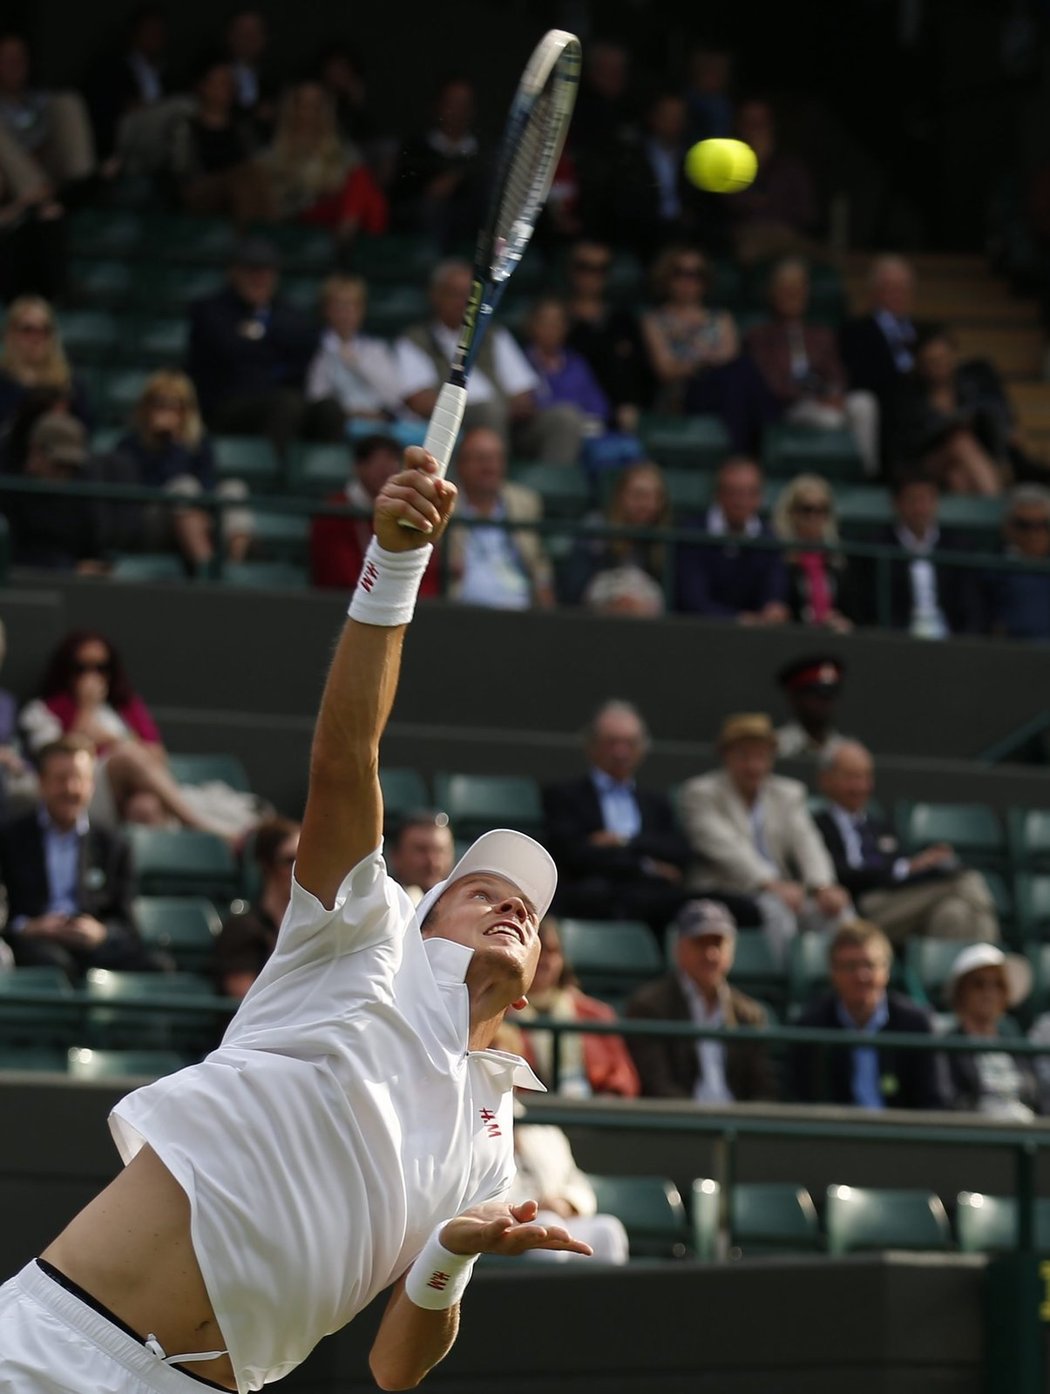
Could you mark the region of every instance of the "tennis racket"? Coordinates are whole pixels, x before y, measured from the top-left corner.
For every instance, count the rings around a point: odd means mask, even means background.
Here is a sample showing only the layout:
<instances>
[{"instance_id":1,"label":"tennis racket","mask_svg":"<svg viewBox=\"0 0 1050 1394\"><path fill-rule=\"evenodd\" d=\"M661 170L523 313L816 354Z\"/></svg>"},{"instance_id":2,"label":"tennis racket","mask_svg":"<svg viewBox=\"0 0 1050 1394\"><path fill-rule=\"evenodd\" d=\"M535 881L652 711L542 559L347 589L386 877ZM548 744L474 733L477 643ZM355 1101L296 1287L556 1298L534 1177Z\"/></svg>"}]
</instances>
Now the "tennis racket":
<instances>
[{"instance_id":1,"label":"tennis racket","mask_svg":"<svg viewBox=\"0 0 1050 1394\"><path fill-rule=\"evenodd\" d=\"M547 197L565 141L576 96L581 60L580 40L566 31L550 30L536 47L523 73L506 123L488 213L478 238L472 286L447 382L443 385L429 421L424 447L436 459L442 476L447 471L465 410L468 376L494 310L511 275L521 261Z\"/></svg>"}]
</instances>

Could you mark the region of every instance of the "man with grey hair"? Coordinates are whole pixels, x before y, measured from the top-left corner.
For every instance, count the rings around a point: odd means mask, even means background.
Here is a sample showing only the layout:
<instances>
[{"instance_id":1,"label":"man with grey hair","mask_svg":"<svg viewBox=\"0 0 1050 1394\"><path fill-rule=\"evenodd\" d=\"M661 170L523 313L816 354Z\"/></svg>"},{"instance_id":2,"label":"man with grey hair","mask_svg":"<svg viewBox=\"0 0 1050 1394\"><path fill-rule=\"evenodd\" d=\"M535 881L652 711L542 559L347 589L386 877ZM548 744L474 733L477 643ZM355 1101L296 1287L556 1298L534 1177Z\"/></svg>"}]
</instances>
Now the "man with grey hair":
<instances>
[{"instance_id":1,"label":"man with grey hair","mask_svg":"<svg viewBox=\"0 0 1050 1394\"><path fill-rule=\"evenodd\" d=\"M546 843L560 869L559 909L562 914L598 918L635 918L647 921L659 935L685 898L682 881L690 850L678 826L670 800L663 792L639 787L634 778L649 749L650 737L644 720L632 703L614 698L601 704L584 730L584 745L588 766L587 774L546 787L543 793Z\"/></svg>"},{"instance_id":2,"label":"man with grey hair","mask_svg":"<svg viewBox=\"0 0 1050 1394\"><path fill-rule=\"evenodd\" d=\"M997 571L988 578L993 630L1012 638L1034 640L1050 640L1050 570L1046 564L1050 558L1050 490L1039 484L1024 484L1014 489L1009 496L1003 526L1007 556L1043 564L1041 569L1014 569Z\"/></svg>"},{"instance_id":3,"label":"man with grey hair","mask_svg":"<svg viewBox=\"0 0 1050 1394\"><path fill-rule=\"evenodd\" d=\"M900 256L883 255L873 261L869 277L870 310L867 314L847 321L841 332L840 350L851 390L873 393L878 402L881 422L880 443L884 461L896 431L897 399L901 384L914 367L919 328L913 320L915 277L911 264Z\"/></svg>"},{"instance_id":4,"label":"man with grey hair","mask_svg":"<svg viewBox=\"0 0 1050 1394\"><path fill-rule=\"evenodd\" d=\"M516 453L567 466L576 464L583 431L583 413L563 402L540 409L536 396L541 382L507 328L496 325L485 335L470 376L464 427L489 426L513 444ZM423 418L429 417L441 386L447 379L473 283L473 273L467 261L449 258L436 266L430 280L431 321L409 327L394 346L405 406Z\"/></svg>"},{"instance_id":5,"label":"man with grey hair","mask_svg":"<svg viewBox=\"0 0 1050 1394\"><path fill-rule=\"evenodd\" d=\"M815 818L834 863L837 881L848 890L861 915L875 923L897 944L914 935L965 940L999 940L1000 934L994 903L986 881L980 873L963 867L953 849L945 843L927 847L910 856L903 854L890 824L869 808L874 786L874 766L871 754L858 740L838 740L821 758L819 783L828 805Z\"/></svg>"}]
</instances>

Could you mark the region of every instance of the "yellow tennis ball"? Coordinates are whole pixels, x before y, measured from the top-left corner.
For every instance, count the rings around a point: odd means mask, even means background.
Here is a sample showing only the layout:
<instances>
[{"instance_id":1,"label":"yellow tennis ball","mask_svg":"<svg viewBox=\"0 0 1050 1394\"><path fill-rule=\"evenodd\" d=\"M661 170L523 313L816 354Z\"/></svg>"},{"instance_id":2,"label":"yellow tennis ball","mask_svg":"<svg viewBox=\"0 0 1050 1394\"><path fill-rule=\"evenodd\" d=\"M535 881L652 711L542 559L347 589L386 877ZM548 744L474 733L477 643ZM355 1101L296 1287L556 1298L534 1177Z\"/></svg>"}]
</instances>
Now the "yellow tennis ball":
<instances>
[{"instance_id":1,"label":"yellow tennis ball","mask_svg":"<svg viewBox=\"0 0 1050 1394\"><path fill-rule=\"evenodd\" d=\"M694 144L687 153L685 160L685 171L690 181L703 190L718 193L733 193L744 189L752 183L757 172L757 158L751 147L742 141L725 138L712 138Z\"/></svg>"}]
</instances>

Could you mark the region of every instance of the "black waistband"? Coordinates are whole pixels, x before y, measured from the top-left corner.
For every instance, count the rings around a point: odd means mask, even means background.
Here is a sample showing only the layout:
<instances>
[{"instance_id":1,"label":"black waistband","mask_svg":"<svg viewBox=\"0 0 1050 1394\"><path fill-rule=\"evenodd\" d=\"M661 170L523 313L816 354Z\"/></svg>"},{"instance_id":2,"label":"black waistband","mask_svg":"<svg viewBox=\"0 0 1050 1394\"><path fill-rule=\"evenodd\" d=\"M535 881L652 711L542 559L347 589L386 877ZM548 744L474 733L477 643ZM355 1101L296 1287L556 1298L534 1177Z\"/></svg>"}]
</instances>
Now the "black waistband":
<instances>
[{"instance_id":1,"label":"black waistband","mask_svg":"<svg viewBox=\"0 0 1050 1394\"><path fill-rule=\"evenodd\" d=\"M78 1284L47 1261L37 1257L36 1264L48 1277L125 1334L140 1344L145 1346L145 1339L101 1302ZM222 1394L231 1394L229 1388L182 1368L180 1373L208 1387L222 1391Z\"/></svg>"}]
</instances>

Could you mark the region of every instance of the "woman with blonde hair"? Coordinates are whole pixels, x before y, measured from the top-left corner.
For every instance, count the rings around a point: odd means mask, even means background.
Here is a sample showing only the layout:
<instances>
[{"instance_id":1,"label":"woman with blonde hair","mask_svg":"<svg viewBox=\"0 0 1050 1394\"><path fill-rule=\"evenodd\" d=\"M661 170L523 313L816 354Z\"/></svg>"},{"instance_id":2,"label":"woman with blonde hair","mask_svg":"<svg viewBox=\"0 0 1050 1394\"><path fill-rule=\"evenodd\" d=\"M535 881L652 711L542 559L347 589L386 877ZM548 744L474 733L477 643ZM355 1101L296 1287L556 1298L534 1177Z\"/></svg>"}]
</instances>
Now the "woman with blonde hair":
<instances>
[{"instance_id":1,"label":"woman with blonde hair","mask_svg":"<svg viewBox=\"0 0 1050 1394\"><path fill-rule=\"evenodd\" d=\"M773 529L787 545L784 557L789 576L789 606L793 619L799 622L826 627L840 633L852 629L851 613L854 607L847 558L840 553L817 549L836 544L839 540L833 492L826 480L815 473L795 476L781 491L773 512Z\"/></svg>"},{"instance_id":2,"label":"woman with blonde hair","mask_svg":"<svg viewBox=\"0 0 1050 1394\"><path fill-rule=\"evenodd\" d=\"M342 239L352 238L359 230L376 236L387 230L388 210L386 199L358 152L340 138L334 107L323 87L317 82L304 82L292 87L284 98L271 148L260 159L269 181L272 218L280 220L294 220L329 227Z\"/></svg>"},{"instance_id":3,"label":"woman with blonde hair","mask_svg":"<svg viewBox=\"0 0 1050 1394\"><path fill-rule=\"evenodd\" d=\"M63 346L52 307L45 299L34 294L17 297L8 307L4 325L3 348L0 354L0 425L11 419L26 393L39 388L58 389L68 398L71 412L89 429L92 423L90 405L83 384L73 372Z\"/></svg>"},{"instance_id":4,"label":"woman with blonde hair","mask_svg":"<svg viewBox=\"0 0 1050 1394\"><path fill-rule=\"evenodd\" d=\"M623 580L642 578L636 589L647 601L653 583L662 589L664 577L664 547L660 542L643 538L625 537L609 538L589 537L585 533L578 540L562 571L562 597L569 603L591 604L591 591L600 578L604 578L600 590L609 587L608 573L620 573ZM593 515L587 522L617 527L658 530L671 526L671 511L663 471L653 461L640 461L624 469L617 477L603 513Z\"/></svg>"},{"instance_id":5,"label":"woman with blonde hair","mask_svg":"<svg viewBox=\"0 0 1050 1394\"><path fill-rule=\"evenodd\" d=\"M132 414L131 430L118 442L113 456L125 482L190 499L212 491L225 498L245 499L248 491L243 481L232 479L217 482L213 450L203 428L196 392L191 380L182 372L166 369L155 372L147 381ZM139 531L147 546L165 546L173 542L190 568L204 568L212 559L215 549L213 516L200 508L156 505L145 510ZM222 530L230 560L242 560L252 539L252 514L243 507L223 510Z\"/></svg>"}]
</instances>

